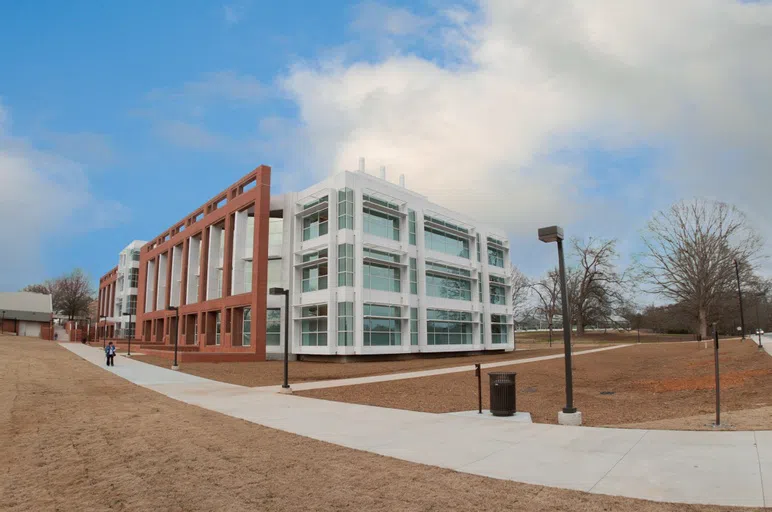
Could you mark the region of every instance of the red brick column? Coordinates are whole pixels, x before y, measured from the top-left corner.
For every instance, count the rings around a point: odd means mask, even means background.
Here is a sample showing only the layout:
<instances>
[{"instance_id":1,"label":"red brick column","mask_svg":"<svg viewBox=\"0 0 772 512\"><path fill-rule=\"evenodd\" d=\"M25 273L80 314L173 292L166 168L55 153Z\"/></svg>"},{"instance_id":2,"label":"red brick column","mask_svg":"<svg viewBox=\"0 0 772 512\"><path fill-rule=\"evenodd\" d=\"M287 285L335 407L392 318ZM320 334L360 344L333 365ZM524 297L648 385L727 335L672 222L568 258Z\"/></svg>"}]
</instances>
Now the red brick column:
<instances>
[{"instance_id":1,"label":"red brick column","mask_svg":"<svg viewBox=\"0 0 772 512\"><path fill-rule=\"evenodd\" d=\"M265 359L266 349L266 325L268 242L270 210L270 166L260 166L256 184L257 192L254 207L255 218L254 227L252 287L252 323L251 346L254 351L261 359Z\"/></svg>"}]
</instances>

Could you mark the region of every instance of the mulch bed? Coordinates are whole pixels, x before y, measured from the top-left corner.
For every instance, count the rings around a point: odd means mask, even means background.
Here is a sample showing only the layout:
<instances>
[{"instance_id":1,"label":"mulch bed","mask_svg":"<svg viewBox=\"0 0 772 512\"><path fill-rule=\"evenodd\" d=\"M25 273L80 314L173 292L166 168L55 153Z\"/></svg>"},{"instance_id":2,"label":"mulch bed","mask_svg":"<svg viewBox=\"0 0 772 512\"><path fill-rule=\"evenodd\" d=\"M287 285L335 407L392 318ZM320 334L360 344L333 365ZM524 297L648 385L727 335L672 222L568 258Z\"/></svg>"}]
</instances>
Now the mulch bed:
<instances>
[{"instance_id":1,"label":"mulch bed","mask_svg":"<svg viewBox=\"0 0 772 512\"><path fill-rule=\"evenodd\" d=\"M715 397L712 343L681 343L643 344L573 358L574 403L583 414L585 425L619 425L700 415L714 412ZM387 407L440 413L477 409L477 384L473 371L449 375L301 392L303 396ZM728 340L722 342L720 352L721 369L722 411L736 411L772 405L772 357L758 351L750 341ZM565 404L565 363L560 359L501 368L494 371L517 371L517 409L531 413L535 422L557 423L557 413ZM487 372L483 374L483 407L488 407ZM772 429L772 417L766 427Z\"/></svg>"}]
</instances>

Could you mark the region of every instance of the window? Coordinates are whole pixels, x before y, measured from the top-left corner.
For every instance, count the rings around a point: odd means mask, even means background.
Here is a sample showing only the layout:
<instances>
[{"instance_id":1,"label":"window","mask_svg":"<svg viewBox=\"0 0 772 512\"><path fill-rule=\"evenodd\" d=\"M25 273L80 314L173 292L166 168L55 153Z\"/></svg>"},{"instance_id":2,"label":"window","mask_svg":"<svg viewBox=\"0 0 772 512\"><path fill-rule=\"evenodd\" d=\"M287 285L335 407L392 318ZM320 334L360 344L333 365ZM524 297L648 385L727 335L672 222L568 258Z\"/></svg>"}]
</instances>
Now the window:
<instances>
[{"instance_id":1,"label":"window","mask_svg":"<svg viewBox=\"0 0 772 512\"><path fill-rule=\"evenodd\" d=\"M324 261L317 265L310 267L306 267L302 269L302 292L308 292L327 289L328 285L327 279L328 273L328 263ZM326 259L328 256L328 249L323 249L319 251L304 255L302 259L305 262Z\"/></svg>"},{"instance_id":2,"label":"window","mask_svg":"<svg viewBox=\"0 0 772 512\"><path fill-rule=\"evenodd\" d=\"M194 341L194 345L198 345L198 315L195 315L194 318L193 325Z\"/></svg>"},{"instance_id":3,"label":"window","mask_svg":"<svg viewBox=\"0 0 772 512\"><path fill-rule=\"evenodd\" d=\"M304 210L312 207L317 205L318 204L327 203L328 201L328 196L325 195L325 196L307 203L302 206L302 210Z\"/></svg>"},{"instance_id":4,"label":"window","mask_svg":"<svg viewBox=\"0 0 772 512\"><path fill-rule=\"evenodd\" d=\"M469 242L466 238L448 233L432 227L424 226L424 232L426 248L432 250L455 256L469 259Z\"/></svg>"},{"instance_id":5,"label":"window","mask_svg":"<svg viewBox=\"0 0 772 512\"><path fill-rule=\"evenodd\" d=\"M477 261L480 262L481 260L481 242L479 233L477 234L476 235L476 243L477 257Z\"/></svg>"},{"instance_id":6,"label":"window","mask_svg":"<svg viewBox=\"0 0 772 512\"><path fill-rule=\"evenodd\" d=\"M303 235L302 237L303 241L309 240L328 234L328 210L326 209L319 212L317 212L303 218Z\"/></svg>"},{"instance_id":7,"label":"window","mask_svg":"<svg viewBox=\"0 0 772 512\"><path fill-rule=\"evenodd\" d=\"M410 327L411 345L416 346L418 345L418 308L410 308Z\"/></svg>"},{"instance_id":8,"label":"window","mask_svg":"<svg viewBox=\"0 0 772 512\"><path fill-rule=\"evenodd\" d=\"M395 306L364 303L364 310L363 329L364 337L363 344L366 346L396 346L401 345L401 321L400 306Z\"/></svg>"},{"instance_id":9,"label":"window","mask_svg":"<svg viewBox=\"0 0 772 512\"><path fill-rule=\"evenodd\" d=\"M125 314L136 315L137 301L137 295L130 295L127 297L127 301Z\"/></svg>"},{"instance_id":10,"label":"window","mask_svg":"<svg viewBox=\"0 0 772 512\"><path fill-rule=\"evenodd\" d=\"M410 258L409 263L410 292L412 294L417 294L417 262L416 258Z\"/></svg>"},{"instance_id":11,"label":"window","mask_svg":"<svg viewBox=\"0 0 772 512\"><path fill-rule=\"evenodd\" d=\"M451 299L471 301L471 281L431 274L427 268L426 279L426 292L428 296Z\"/></svg>"},{"instance_id":12,"label":"window","mask_svg":"<svg viewBox=\"0 0 772 512\"><path fill-rule=\"evenodd\" d=\"M129 288L135 288L140 285L139 284L139 269L137 268L130 268L129 271Z\"/></svg>"},{"instance_id":13,"label":"window","mask_svg":"<svg viewBox=\"0 0 772 512\"><path fill-rule=\"evenodd\" d=\"M220 345L221 341L221 313L222 312L218 311L215 316L215 345Z\"/></svg>"},{"instance_id":14,"label":"window","mask_svg":"<svg viewBox=\"0 0 772 512\"><path fill-rule=\"evenodd\" d=\"M135 322L130 322L126 324L128 325L127 329L127 337L132 338L134 338L135 332Z\"/></svg>"},{"instance_id":15,"label":"window","mask_svg":"<svg viewBox=\"0 0 772 512\"><path fill-rule=\"evenodd\" d=\"M251 346L251 308L244 308L243 312L242 335L242 346Z\"/></svg>"},{"instance_id":16,"label":"window","mask_svg":"<svg viewBox=\"0 0 772 512\"><path fill-rule=\"evenodd\" d=\"M140 261L140 252L137 250L132 250L131 253L131 257L132 261Z\"/></svg>"},{"instance_id":17,"label":"window","mask_svg":"<svg viewBox=\"0 0 772 512\"><path fill-rule=\"evenodd\" d=\"M372 289L384 291L400 292L400 269L375 263L365 262L363 265L363 287L367 289Z\"/></svg>"},{"instance_id":18,"label":"window","mask_svg":"<svg viewBox=\"0 0 772 512\"><path fill-rule=\"evenodd\" d=\"M306 262L313 261L324 258L328 257L328 249L321 249L321 250L303 255L302 262Z\"/></svg>"},{"instance_id":19,"label":"window","mask_svg":"<svg viewBox=\"0 0 772 512\"><path fill-rule=\"evenodd\" d=\"M503 344L507 343L508 327L506 323L506 315L491 315L492 344Z\"/></svg>"},{"instance_id":20,"label":"window","mask_svg":"<svg viewBox=\"0 0 772 512\"><path fill-rule=\"evenodd\" d=\"M416 245L416 215L414 210L408 210L409 237L409 245Z\"/></svg>"},{"instance_id":21,"label":"window","mask_svg":"<svg viewBox=\"0 0 772 512\"><path fill-rule=\"evenodd\" d=\"M469 230L465 228L447 221L441 220L441 219L425 215L424 218L426 222L430 222L449 229L450 230L468 234Z\"/></svg>"},{"instance_id":22,"label":"window","mask_svg":"<svg viewBox=\"0 0 772 512\"><path fill-rule=\"evenodd\" d=\"M481 275L478 279L479 300L481 302L483 302L483 295L482 280Z\"/></svg>"},{"instance_id":23,"label":"window","mask_svg":"<svg viewBox=\"0 0 772 512\"><path fill-rule=\"evenodd\" d=\"M400 221L398 216L394 216L375 210L364 207L363 213L364 232L377 236L399 241L400 236Z\"/></svg>"},{"instance_id":24,"label":"window","mask_svg":"<svg viewBox=\"0 0 772 512\"><path fill-rule=\"evenodd\" d=\"M340 244L338 247L338 286L354 286L354 249L353 244Z\"/></svg>"},{"instance_id":25,"label":"window","mask_svg":"<svg viewBox=\"0 0 772 512\"><path fill-rule=\"evenodd\" d=\"M281 309L275 308L266 309L266 346L281 346Z\"/></svg>"},{"instance_id":26,"label":"window","mask_svg":"<svg viewBox=\"0 0 772 512\"><path fill-rule=\"evenodd\" d=\"M338 229L354 229L354 216L353 189L345 188L338 191Z\"/></svg>"},{"instance_id":27,"label":"window","mask_svg":"<svg viewBox=\"0 0 772 512\"><path fill-rule=\"evenodd\" d=\"M506 305L506 296L505 287L491 283L489 286L490 298L491 304Z\"/></svg>"},{"instance_id":28,"label":"window","mask_svg":"<svg viewBox=\"0 0 772 512\"><path fill-rule=\"evenodd\" d=\"M470 312L465 312L431 309L427 309L427 343L430 345L451 345L472 344L472 316Z\"/></svg>"},{"instance_id":29,"label":"window","mask_svg":"<svg viewBox=\"0 0 772 512\"><path fill-rule=\"evenodd\" d=\"M434 272L449 274L466 277L471 277L471 271L464 269L452 266L426 261L426 270L429 271L436 271Z\"/></svg>"},{"instance_id":30,"label":"window","mask_svg":"<svg viewBox=\"0 0 772 512\"><path fill-rule=\"evenodd\" d=\"M354 317L354 302L342 302L338 304L338 346L353 346L354 326L353 327Z\"/></svg>"},{"instance_id":31,"label":"window","mask_svg":"<svg viewBox=\"0 0 772 512\"><path fill-rule=\"evenodd\" d=\"M504 252L502 248L492 247L491 244L498 244L499 246L503 246L502 242L494 238L488 237L488 264L499 267L504 269Z\"/></svg>"},{"instance_id":32,"label":"window","mask_svg":"<svg viewBox=\"0 0 772 512\"><path fill-rule=\"evenodd\" d=\"M327 317L328 309L326 304L303 307L301 314L302 318L301 325L302 346L327 346Z\"/></svg>"},{"instance_id":33,"label":"window","mask_svg":"<svg viewBox=\"0 0 772 512\"><path fill-rule=\"evenodd\" d=\"M400 263L400 256L398 255L373 249L367 248L363 248L363 258L369 258L391 263Z\"/></svg>"}]
</instances>

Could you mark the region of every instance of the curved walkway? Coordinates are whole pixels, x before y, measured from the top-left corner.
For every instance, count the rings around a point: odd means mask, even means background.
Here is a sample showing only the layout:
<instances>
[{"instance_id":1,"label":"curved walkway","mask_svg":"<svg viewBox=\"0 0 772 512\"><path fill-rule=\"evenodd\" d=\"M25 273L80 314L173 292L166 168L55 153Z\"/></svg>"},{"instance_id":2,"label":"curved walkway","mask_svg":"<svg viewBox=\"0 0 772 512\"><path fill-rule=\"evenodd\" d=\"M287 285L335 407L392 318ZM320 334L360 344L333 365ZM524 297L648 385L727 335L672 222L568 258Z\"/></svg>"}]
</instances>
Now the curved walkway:
<instances>
[{"instance_id":1,"label":"curved walkway","mask_svg":"<svg viewBox=\"0 0 772 512\"><path fill-rule=\"evenodd\" d=\"M318 400L217 382L143 363L119 355L115 367L105 369L132 382L181 401L269 427L336 444L414 462L442 467L473 474L534 484L659 501L759 507L772 502L772 431L746 432L686 432L580 427L520 423L454 415L441 415ZM63 342L64 347L90 362L104 366L102 349Z\"/></svg>"}]
</instances>

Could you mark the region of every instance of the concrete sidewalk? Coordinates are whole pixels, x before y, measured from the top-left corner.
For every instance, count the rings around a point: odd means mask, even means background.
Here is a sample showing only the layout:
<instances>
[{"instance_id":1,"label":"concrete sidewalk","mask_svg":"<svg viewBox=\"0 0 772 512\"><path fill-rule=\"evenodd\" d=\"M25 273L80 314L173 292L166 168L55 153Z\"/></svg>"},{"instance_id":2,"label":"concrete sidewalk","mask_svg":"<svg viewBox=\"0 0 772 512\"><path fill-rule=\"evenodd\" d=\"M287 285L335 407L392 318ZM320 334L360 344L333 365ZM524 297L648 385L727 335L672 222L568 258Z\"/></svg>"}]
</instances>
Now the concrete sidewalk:
<instances>
[{"instance_id":1,"label":"concrete sidewalk","mask_svg":"<svg viewBox=\"0 0 772 512\"><path fill-rule=\"evenodd\" d=\"M338 387L392 381L457 373L475 371L474 364L443 368L371 376L298 383L291 383L292 391L300 391ZM541 356L480 364L482 369L488 369L563 358L565 354L561 353L553 355ZM573 357L599 352L618 349L631 346L627 345L619 345L573 352ZM274 386L262 386L253 389L275 392L281 389L281 385Z\"/></svg>"},{"instance_id":2,"label":"concrete sidewalk","mask_svg":"<svg viewBox=\"0 0 772 512\"><path fill-rule=\"evenodd\" d=\"M265 426L359 450L473 474L534 484L659 501L761 507L772 495L772 431L748 432L686 432L580 427L519 423L463 416L422 413L311 399L221 383L161 368L119 356L115 367L105 368L102 349L63 343L63 347L121 377L175 399Z\"/></svg>"}]
</instances>

